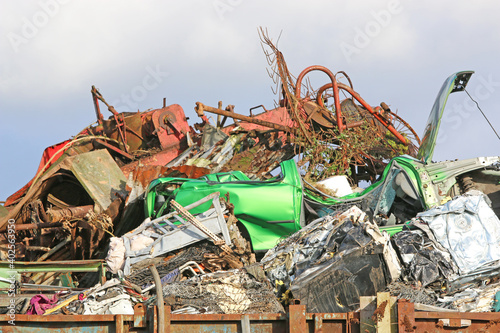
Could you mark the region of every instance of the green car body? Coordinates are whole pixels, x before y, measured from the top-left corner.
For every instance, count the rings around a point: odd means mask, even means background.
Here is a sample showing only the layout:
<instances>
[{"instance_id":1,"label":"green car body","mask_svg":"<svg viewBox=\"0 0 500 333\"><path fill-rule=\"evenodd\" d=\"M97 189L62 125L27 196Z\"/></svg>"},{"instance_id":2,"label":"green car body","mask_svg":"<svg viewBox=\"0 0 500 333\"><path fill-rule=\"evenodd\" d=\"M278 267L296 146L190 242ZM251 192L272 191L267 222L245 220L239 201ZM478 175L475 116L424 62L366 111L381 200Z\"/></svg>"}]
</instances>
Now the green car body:
<instances>
[{"instance_id":1,"label":"green car body","mask_svg":"<svg viewBox=\"0 0 500 333\"><path fill-rule=\"evenodd\" d=\"M150 183L147 190L145 206L147 216L154 217L167 213L160 209L155 210L156 199L158 194L165 196L167 202L172 198L184 207L214 192L220 192L221 196L229 195L230 203L234 205L234 214L245 227L250 237L255 251L266 250L273 247L280 238L298 230L304 225L304 221L301 217L302 213L303 192L301 178L294 161L288 160L281 163L282 172L280 176L268 181L252 181L240 171L212 174L204 176L199 179L167 178L159 178ZM210 207L210 202L191 210L193 214L201 213ZM171 186L178 187L174 190L168 190Z\"/></svg>"}]
</instances>

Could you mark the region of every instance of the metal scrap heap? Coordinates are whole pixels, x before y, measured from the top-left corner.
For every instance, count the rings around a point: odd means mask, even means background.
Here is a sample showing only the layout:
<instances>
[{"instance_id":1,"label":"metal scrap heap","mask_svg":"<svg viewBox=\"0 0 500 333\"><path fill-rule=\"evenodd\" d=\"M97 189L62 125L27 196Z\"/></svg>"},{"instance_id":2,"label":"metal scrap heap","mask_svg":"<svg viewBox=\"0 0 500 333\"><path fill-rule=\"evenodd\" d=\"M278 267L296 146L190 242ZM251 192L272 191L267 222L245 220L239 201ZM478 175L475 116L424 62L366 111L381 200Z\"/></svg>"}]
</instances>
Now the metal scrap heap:
<instances>
[{"instance_id":1,"label":"metal scrap heap","mask_svg":"<svg viewBox=\"0 0 500 333\"><path fill-rule=\"evenodd\" d=\"M280 96L275 108L268 111L263 105L251 109L248 116L236 113L234 105L211 107L197 101L195 111L202 121L190 127L181 105L171 105L142 112L117 112L94 86L91 90L97 121L72 138L46 149L34 178L27 185L9 197L0 211L0 284L16 287L16 313L35 315L133 315L145 307L169 307L172 314L229 314L284 313L289 306L302 304L309 313L360 313L360 327L369 331L382 320L385 307L403 298L428 311L492 311L499 308L500 290L500 231L498 186L500 157L487 157L460 161L430 162L446 97L438 96L422 141L411 127L385 103L373 108L354 90L351 79L343 72L334 73L323 66L310 66L293 78L281 53L262 30L261 37ZM463 90L473 72L459 72L449 77L439 94L447 94ZM312 70L325 73L329 81L315 90L305 79ZM204 113L217 113L217 122L212 125ZM101 102L112 114L107 120L101 113ZM386 292L386 300L377 302L377 295ZM410 318L401 325L413 330ZM263 108L263 113L252 114L256 108Z\"/></svg>"}]
</instances>

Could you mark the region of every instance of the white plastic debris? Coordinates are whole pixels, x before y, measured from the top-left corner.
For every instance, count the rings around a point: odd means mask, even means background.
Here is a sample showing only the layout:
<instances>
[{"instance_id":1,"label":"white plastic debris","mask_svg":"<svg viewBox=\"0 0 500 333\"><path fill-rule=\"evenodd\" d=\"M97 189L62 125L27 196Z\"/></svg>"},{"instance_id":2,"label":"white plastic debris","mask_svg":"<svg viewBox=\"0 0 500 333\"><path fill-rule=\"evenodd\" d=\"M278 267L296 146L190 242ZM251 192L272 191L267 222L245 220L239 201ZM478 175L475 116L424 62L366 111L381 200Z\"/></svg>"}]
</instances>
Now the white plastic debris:
<instances>
[{"instance_id":1,"label":"white plastic debris","mask_svg":"<svg viewBox=\"0 0 500 333\"><path fill-rule=\"evenodd\" d=\"M106 259L106 263L110 272L114 274L123 269L124 264L125 260L125 250L124 241L122 238L112 237L110 240L109 250Z\"/></svg>"},{"instance_id":2,"label":"white plastic debris","mask_svg":"<svg viewBox=\"0 0 500 333\"><path fill-rule=\"evenodd\" d=\"M123 303L113 309L114 313L109 312L110 308L114 307L118 303L124 301L128 302L131 307L130 299L131 297L127 294L121 294L121 295L101 301L100 302L92 298L87 298L84 303L83 301L84 309L83 315L108 314L134 314L133 308L131 313L120 313L121 310L130 312L127 307Z\"/></svg>"},{"instance_id":3,"label":"white plastic debris","mask_svg":"<svg viewBox=\"0 0 500 333\"><path fill-rule=\"evenodd\" d=\"M338 175L340 176L335 176L322 180L317 183L322 185L334 193L336 197L342 197L353 193L353 192L348 181L346 176L342 175Z\"/></svg>"},{"instance_id":4,"label":"white plastic debris","mask_svg":"<svg viewBox=\"0 0 500 333\"><path fill-rule=\"evenodd\" d=\"M130 247L131 251L139 251L145 248L154 243L153 239L144 235L136 235L130 238Z\"/></svg>"},{"instance_id":5,"label":"white plastic debris","mask_svg":"<svg viewBox=\"0 0 500 333\"><path fill-rule=\"evenodd\" d=\"M132 315L134 314L134 310L131 302L130 299L121 299L115 303L111 305L105 313L106 314L115 314L113 315L119 314L128 315Z\"/></svg>"}]
</instances>

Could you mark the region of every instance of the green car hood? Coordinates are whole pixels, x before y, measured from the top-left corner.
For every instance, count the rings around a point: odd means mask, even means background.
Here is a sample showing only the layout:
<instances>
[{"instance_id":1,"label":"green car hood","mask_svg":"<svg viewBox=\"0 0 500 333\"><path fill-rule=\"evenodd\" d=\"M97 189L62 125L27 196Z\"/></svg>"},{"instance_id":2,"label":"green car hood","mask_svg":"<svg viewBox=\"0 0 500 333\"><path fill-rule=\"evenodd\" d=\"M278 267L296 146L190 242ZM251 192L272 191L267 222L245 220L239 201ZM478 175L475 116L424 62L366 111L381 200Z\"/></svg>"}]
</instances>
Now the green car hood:
<instances>
[{"instance_id":1,"label":"green car hood","mask_svg":"<svg viewBox=\"0 0 500 333\"><path fill-rule=\"evenodd\" d=\"M471 71L460 71L448 77L443 84L440 90L430 113L421 144L418 153L417 158L422 160L425 163L431 162L439 129L441 120L448 97L452 93L465 90L465 88L471 76L475 72Z\"/></svg>"}]
</instances>

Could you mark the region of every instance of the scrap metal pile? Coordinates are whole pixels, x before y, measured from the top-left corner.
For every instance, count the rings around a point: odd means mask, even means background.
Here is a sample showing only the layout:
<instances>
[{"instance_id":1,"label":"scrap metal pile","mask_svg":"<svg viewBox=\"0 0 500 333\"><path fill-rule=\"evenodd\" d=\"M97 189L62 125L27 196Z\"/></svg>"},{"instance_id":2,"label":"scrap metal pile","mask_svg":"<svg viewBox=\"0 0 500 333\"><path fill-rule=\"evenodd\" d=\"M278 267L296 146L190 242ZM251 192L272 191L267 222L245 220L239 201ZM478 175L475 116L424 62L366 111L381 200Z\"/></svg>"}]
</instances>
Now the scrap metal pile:
<instances>
[{"instance_id":1,"label":"scrap metal pile","mask_svg":"<svg viewBox=\"0 0 500 333\"><path fill-rule=\"evenodd\" d=\"M91 90L98 121L73 138L45 149L35 178L8 199L0 212L1 283L12 285L5 272L15 266L18 314L132 314L135 306L168 304L175 313L280 313L294 299L300 299L309 312L346 312L362 310L364 298L385 291L428 307L466 311L492 311L500 291L500 232L498 186L498 157L430 164L428 151L419 150L420 140L412 128L386 105L372 107L355 92L348 76L342 72L334 74L323 66L309 66L294 80L281 53L263 33L262 37L281 96L277 108L248 116L236 113L234 105L211 107L198 102L195 109L202 122L191 126L179 104L141 112L117 112L94 86ZM447 94L464 88L472 72L460 72L445 81ZM315 90L302 82L308 73L315 70L326 73L330 82ZM217 113L217 123L211 125L204 112ZM100 110L102 102L113 115L106 120ZM372 181L366 190L357 187L360 180ZM9 237L10 225L15 223L15 238ZM432 128L427 128L425 138L433 138ZM15 258L7 251L15 245ZM342 76L349 84L337 81ZM227 118L235 122L226 126Z\"/></svg>"}]
</instances>

